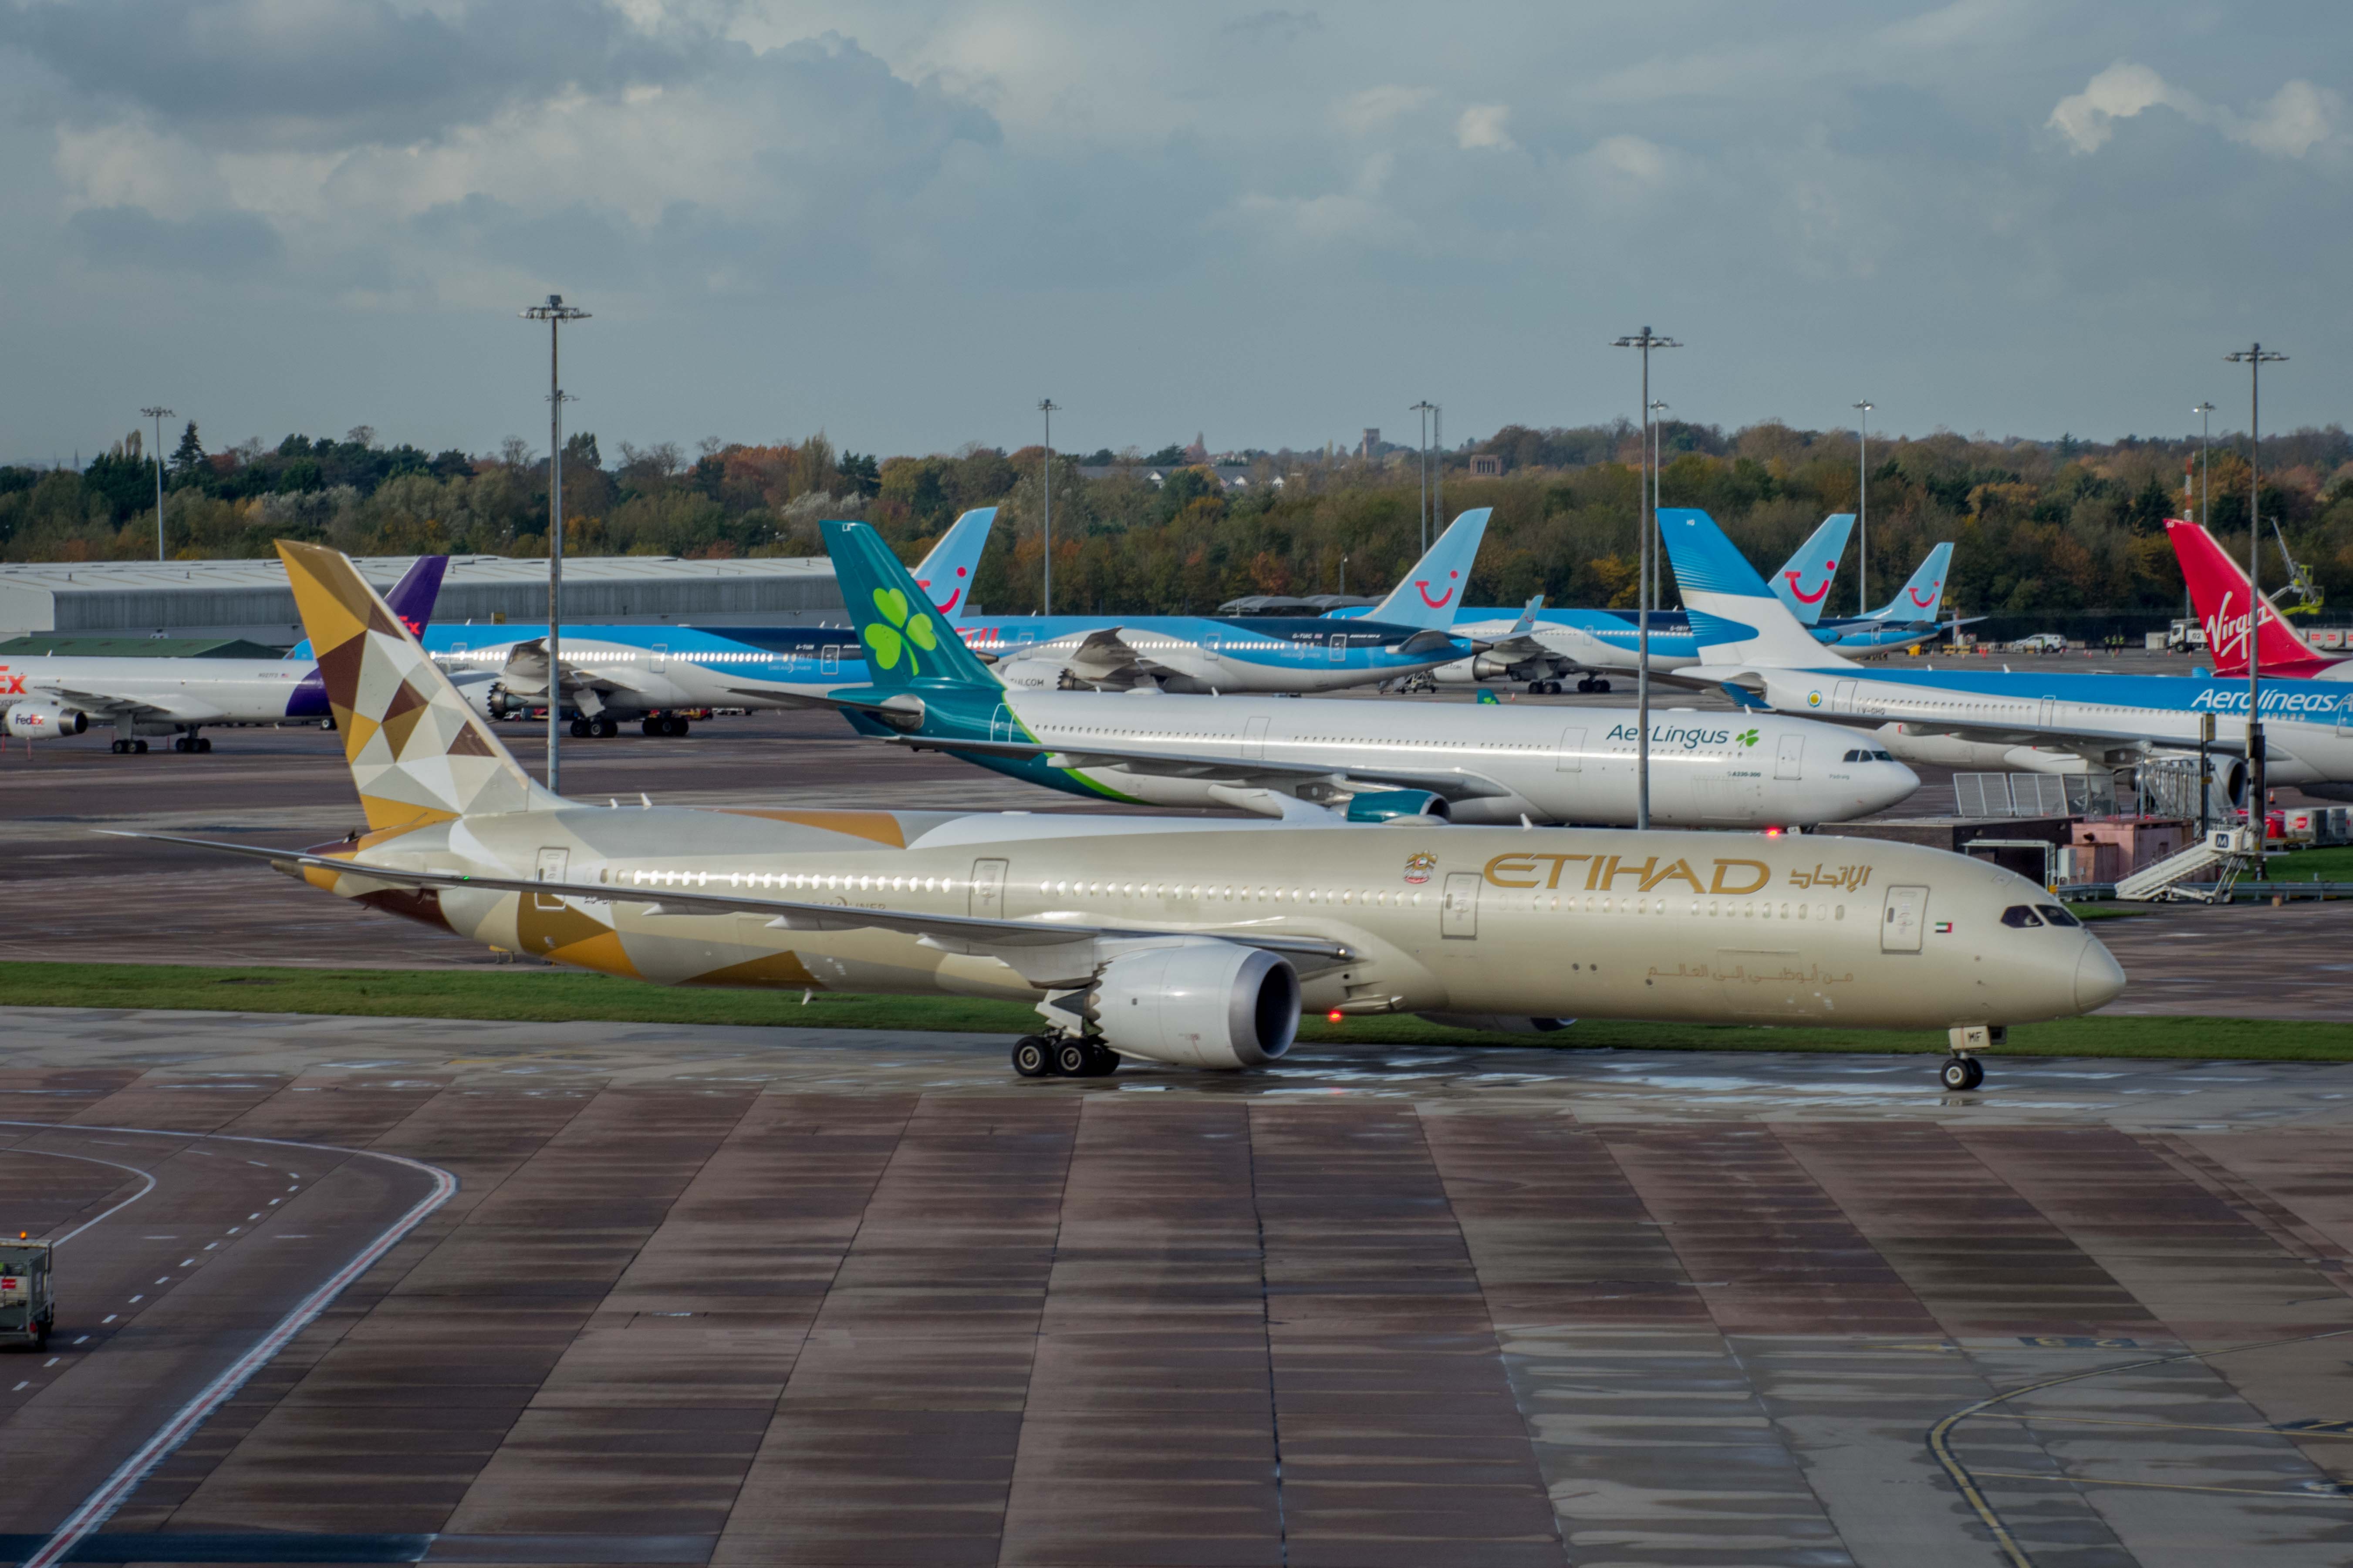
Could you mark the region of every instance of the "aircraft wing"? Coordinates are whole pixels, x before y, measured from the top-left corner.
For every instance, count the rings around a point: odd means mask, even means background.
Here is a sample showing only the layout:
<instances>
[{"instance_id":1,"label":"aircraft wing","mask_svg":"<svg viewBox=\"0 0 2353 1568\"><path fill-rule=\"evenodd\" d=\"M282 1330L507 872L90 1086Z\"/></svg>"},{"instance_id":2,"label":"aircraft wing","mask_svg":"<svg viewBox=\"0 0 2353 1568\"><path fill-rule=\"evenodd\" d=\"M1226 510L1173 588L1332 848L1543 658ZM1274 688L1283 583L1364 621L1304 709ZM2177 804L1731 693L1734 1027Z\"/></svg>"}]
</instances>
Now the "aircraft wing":
<instances>
[{"instance_id":1,"label":"aircraft wing","mask_svg":"<svg viewBox=\"0 0 2353 1568\"><path fill-rule=\"evenodd\" d=\"M511 648L501 679L511 689L544 691L547 683L548 659L544 637L516 643ZM588 670L566 659L562 662L562 685L566 691L641 691L641 687L609 672Z\"/></svg>"},{"instance_id":2,"label":"aircraft wing","mask_svg":"<svg viewBox=\"0 0 2353 1568\"><path fill-rule=\"evenodd\" d=\"M1719 687L1744 709L1784 713L1821 722L1867 730L1897 724L1908 733L1943 735L1979 743L2010 745L2087 744L2111 749L2122 746L2179 750L2184 742L2153 739L2144 731L2126 727L2084 724L1982 724L1911 716L1897 712L1840 712L1807 708L1779 709L1764 700L1765 675L1753 669L1719 667L1685 667L1671 673L1670 679ZM2234 742L2223 731L2209 750L2231 755L2244 749L2243 732ZM1714 678L1704 681L1695 679L1704 672Z\"/></svg>"},{"instance_id":3,"label":"aircraft wing","mask_svg":"<svg viewBox=\"0 0 2353 1568\"><path fill-rule=\"evenodd\" d=\"M1137 773L1209 779L1243 787L1278 786L1316 780L1381 789L1423 789L1451 801L1508 795L1512 790L1490 778L1469 771L1340 767L1312 763L1045 743L1029 740L997 742L907 735L888 738L886 743L914 750L935 750L967 755L990 755L1024 759L1046 757L1058 768L1117 767Z\"/></svg>"},{"instance_id":4,"label":"aircraft wing","mask_svg":"<svg viewBox=\"0 0 2353 1568\"><path fill-rule=\"evenodd\" d=\"M215 721L225 717L220 709L209 703L189 701L185 698L167 699L129 696L46 686L39 689L43 694L63 705L84 710L94 720L148 719L182 722Z\"/></svg>"},{"instance_id":5,"label":"aircraft wing","mask_svg":"<svg viewBox=\"0 0 2353 1568\"><path fill-rule=\"evenodd\" d=\"M746 896L739 892L677 888L640 888L485 876L453 870L405 870L297 850L118 830L98 830L111 836L166 842L264 860L288 872L316 870L402 887L555 895L587 903L638 905L649 915L702 915L735 913L767 917L770 927L800 931L882 930L913 936L938 949L997 957L1036 984L1084 984L1107 958L1096 945L1124 940L1175 937L1215 939L1335 964L1353 961L1356 952L1344 942L1305 935L1114 927L1059 921L1023 921L884 910Z\"/></svg>"}]
</instances>

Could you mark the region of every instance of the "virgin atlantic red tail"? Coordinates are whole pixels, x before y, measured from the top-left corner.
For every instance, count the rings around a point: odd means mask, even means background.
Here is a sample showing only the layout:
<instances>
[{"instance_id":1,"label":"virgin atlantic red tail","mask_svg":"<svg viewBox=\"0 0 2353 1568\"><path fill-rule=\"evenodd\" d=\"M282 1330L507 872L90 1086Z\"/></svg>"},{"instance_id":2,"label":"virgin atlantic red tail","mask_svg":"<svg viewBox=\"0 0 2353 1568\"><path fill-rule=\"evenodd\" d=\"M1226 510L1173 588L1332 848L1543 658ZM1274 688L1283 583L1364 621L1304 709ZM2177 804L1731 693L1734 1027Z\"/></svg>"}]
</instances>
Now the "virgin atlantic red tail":
<instances>
[{"instance_id":1,"label":"virgin atlantic red tail","mask_svg":"<svg viewBox=\"0 0 2353 1568\"><path fill-rule=\"evenodd\" d=\"M2251 593L2247 573L2223 551L2202 524L2169 518L2165 524L2188 584L2195 612L2205 632L2216 675L2227 677L2247 673ZM2263 596L2256 618L2256 647L2263 675L2295 679L2326 678L2351 661L2330 658L2314 649Z\"/></svg>"}]
</instances>

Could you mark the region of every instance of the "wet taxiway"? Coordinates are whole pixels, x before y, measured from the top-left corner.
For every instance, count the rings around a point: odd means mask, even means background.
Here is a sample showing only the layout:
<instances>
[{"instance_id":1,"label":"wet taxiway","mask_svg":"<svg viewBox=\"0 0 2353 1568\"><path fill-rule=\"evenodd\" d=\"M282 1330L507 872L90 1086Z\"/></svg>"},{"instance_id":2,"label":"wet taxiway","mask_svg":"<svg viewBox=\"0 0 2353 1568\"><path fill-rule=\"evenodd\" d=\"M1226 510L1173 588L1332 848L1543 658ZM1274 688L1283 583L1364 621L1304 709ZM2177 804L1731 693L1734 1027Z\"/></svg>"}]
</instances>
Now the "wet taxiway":
<instances>
[{"instance_id":1,"label":"wet taxiway","mask_svg":"<svg viewBox=\"0 0 2353 1568\"><path fill-rule=\"evenodd\" d=\"M455 1174L459 1190L227 1402L82 1546L80 1561L814 1563L2339 1563L2353 1554L2353 1184L2345 1173L2353 1066L1998 1061L1983 1093L1944 1096L1913 1058L1319 1048L1256 1076L1127 1069L1111 1080L1015 1082L994 1037L120 1013L28 1011L0 1036L0 1118L59 1127L152 1127L203 1138L11 1129L0 1163L0 1221L70 1229L137 1184L29 1153L127 1137L195 1172L236 1135L396 1153ZM58 1468L8 1516L20 1553L108 1473L94 1431L57 1420L127 1364L200 1381L201 1338L129 1320L52 1366L14 1356L0 1450L47 1447ZM227 1167L184 1187L173 1225L124 1207L66 1249L62 1341L117 1307L149 1232L181 1238L257 1208ZM245 1261L295 1243L232 1237L169 1290L232 1341L277 1320L302 1269ZM315 1269L379 1230L414 1180L318 1182L283 1149L255 1171L301 1170Z\"/></svg>"}]
</instances>

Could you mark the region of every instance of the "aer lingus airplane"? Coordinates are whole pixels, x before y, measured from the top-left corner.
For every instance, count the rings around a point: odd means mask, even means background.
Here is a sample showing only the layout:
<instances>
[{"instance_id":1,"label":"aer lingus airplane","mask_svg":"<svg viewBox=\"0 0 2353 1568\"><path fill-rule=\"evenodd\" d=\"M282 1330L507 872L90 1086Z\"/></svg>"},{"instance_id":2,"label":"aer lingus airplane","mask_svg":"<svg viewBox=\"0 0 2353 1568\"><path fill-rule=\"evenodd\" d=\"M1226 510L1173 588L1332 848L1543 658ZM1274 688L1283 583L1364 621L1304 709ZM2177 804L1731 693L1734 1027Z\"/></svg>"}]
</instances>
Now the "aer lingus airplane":
<instances>
[{"instance_id":1,"label":"aer lingus airplane","mask_svg":"<svg viewBox=\"0 0 2353 1568\"><path fill-rule=\"evenodd\" d=\"M2073 1015L2106 1003L2125 984L2114 958L2040 889L1993 866L1905 844L1672 832L1373 826L1110 816L596 806L555 796L530 778L344 557L317 545L281 543L365 815L368 831L312 851L172 839L264 860L319 889L557 963L664 984L992 996L1034 1003L1045 1025L1013 1048L1019 1073L1098 1075L1129 1059L1205 1068L1259 1067L1284 1055L1303 1006L1345 1015L1406 1011L1526 1023L1578 1015L1709 1022L1727 1020L1951 1030L1946 1083L1970 1089L1982 1069L1969 1054L2009 1023ZM955 634L930 603L899 595L878 605L892 636L866 630L875 666L903 682L870 690L874 710L913 718L936 689L935 658Z\"/></svg>"},{"instance_id":2,"label":"aer lingus airplane","mask_svg":"<svg viewBox=\"0 0 2353 1568\"><path fill-rule=\"evenodd\" d=\"M147 736L172 735L174 752L209 752L212 747L204 727L325 720L330 712L321 677L304 647L280 659L0 655L0 702L7 735L27 739L78 735L91 728L113 727L116 754L147 752ZM423 632L430 619L448 563L446 554L416 559L391 592L388 601L396 616L413 632Z\"/></svg>"},{"instance_id":3,"label":"aer lingus airplane","mask_svg":"<svg viewBox=\"0 0 2353 1568\"><path fill-rule=\"evenodd\" d=\"M2244 752L2246 683L2207 677L2070 673L2049 667L2012 671L1963 659L1946 668L1878 669L1844 660L1793 623L1746 560L1702 510L1662 509L1662 530L1702 651L1702 663L1678 674L1716 683L1763 710L1814 715L1869 730L1888 751L1910 760L1959 766L2010 766L2052 773L2127 764L2155 753L2195 751L2205 714L2219 718L2215 750ZM2333 795L2353 778L2353 688L2340 682L2275 679L2262 686L2265 770L2271 782ZM2231 790L2236 795L2244 770L2233 767Z\"/></svg>"},{"instance_id":4,"label":"aer lingus airplane","mask_svg":"<svg viewBox=\"0 0 2353 1568\"><path fill-rule=\"evenodd\" d=\"M925 646L919 659L926 679L916 694L913 661L881 658L925 626L894 612L920 601L920 591L871 527L830 521L821 525L845 600L868 647L871 687L829 693L857 728L913 748L944 751L994 770L1078 795L1160 805L1238 807L1280 816L1308 802L1365 820L1425 815L1463 823L1544 822L1627 826L1636 821L1638 718L1634 710L1451 704L1023 689L1008 685L955 638ZM1651 741L1652 824L1697 827L1809 826L1865 816L1910 795L1920 782L1907 766L1841 730L1803 719L1681 711L1655 713ZM877 703L874 688L900 694Z\"/></svg>"}]
</instances>

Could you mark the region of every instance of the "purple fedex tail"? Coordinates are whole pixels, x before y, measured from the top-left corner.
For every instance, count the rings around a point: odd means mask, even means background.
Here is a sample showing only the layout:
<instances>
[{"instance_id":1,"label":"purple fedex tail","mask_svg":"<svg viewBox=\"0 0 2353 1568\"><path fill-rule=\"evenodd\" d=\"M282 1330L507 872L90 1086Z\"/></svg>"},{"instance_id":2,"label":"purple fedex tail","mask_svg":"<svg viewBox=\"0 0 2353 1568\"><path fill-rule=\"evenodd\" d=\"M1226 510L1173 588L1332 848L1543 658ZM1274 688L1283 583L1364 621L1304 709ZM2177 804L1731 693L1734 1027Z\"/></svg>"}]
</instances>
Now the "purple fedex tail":
<instances>
[{"instance_id":1,"label":"purple fedex tail","mask_svg":"<svg viewBox=\"0 0 2353 1568\"><path fill-rule=\"evenodd\" d=\"M449 560L447 555L429 555L417 558L385 596L385 602L413 636L421 637L431 619ZM322 719L332 715L322 680L314 666L290 694L286 716L290 719Z\"/></svg>"}]
</instances>

